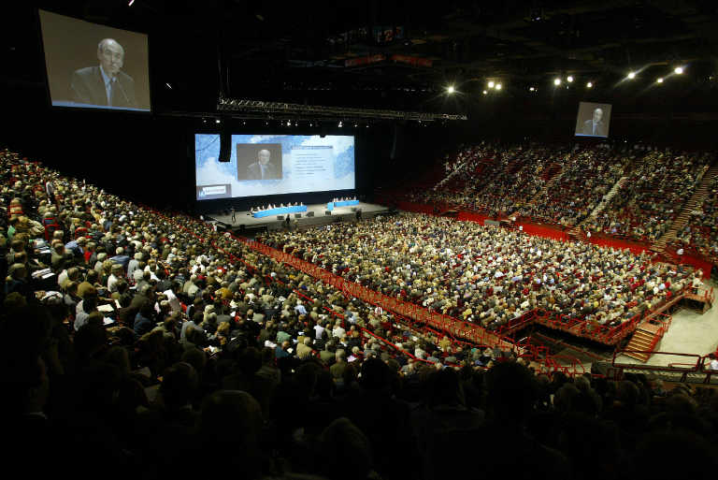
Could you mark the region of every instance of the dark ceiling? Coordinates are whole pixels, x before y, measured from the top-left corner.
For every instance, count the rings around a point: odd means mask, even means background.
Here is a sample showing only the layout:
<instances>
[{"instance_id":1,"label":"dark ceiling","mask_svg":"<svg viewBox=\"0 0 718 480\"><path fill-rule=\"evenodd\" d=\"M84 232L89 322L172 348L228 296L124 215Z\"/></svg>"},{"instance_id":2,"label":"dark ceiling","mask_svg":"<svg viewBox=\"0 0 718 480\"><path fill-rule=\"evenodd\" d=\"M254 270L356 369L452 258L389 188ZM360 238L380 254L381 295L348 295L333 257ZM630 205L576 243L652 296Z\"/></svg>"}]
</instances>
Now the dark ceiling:
<instances>
[{"instance_id":1,"label":"dark ceiling","mask_svg":"<svg viewBox=\"0 0 718 480\"><path fill-rule=\"evenodd\" d=\"M436 110L447 106L435 101L449 84L478 101L489 79L503 84L503 91L487 93L518 99L555 95L554 78L575 76L573 85L561 84L567 95L585 93L587 81L593 82L592 95L629 98L645 94L658 77L668 77L655 96L696 100L717 86L718 0L598 0L569 2L552 0L437 1L379 0L340 2L323 0L300 2L218 0L135 0L131 7L128 0L70 0L35 3L38 7L108 25L149 33L155 108L171 110L207 110L214 107L221 88L231 97L306 103ZM3 6L0 62L9 67L0 77L5 85L41 84L44 80L34 8L20 1ZM686 65L686 74L678 78L670 74L677 65ZM630 70L640 72L633 82L622 81Z\"/></svg>"}]
</instances>

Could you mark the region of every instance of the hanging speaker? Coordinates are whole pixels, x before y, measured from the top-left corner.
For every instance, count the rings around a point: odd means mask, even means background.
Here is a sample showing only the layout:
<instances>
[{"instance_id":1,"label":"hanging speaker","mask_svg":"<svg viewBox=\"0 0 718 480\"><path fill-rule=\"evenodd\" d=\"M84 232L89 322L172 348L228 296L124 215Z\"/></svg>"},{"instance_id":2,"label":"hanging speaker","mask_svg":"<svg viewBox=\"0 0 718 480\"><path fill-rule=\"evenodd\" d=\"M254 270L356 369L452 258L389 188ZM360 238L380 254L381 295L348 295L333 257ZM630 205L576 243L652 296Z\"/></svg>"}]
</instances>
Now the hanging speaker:
<instances>
[{"instance_id":1,"label":"hanging speaker","mask_svg":"<svg viewBox=\"0 0 718 480\"><path fill-rule=\"evenodd\" d=\"M226 163L230 162L231 152L231 134L225 129L223 129L220 134L220 145L219 162Z\"/></svg>"}]
</instances>

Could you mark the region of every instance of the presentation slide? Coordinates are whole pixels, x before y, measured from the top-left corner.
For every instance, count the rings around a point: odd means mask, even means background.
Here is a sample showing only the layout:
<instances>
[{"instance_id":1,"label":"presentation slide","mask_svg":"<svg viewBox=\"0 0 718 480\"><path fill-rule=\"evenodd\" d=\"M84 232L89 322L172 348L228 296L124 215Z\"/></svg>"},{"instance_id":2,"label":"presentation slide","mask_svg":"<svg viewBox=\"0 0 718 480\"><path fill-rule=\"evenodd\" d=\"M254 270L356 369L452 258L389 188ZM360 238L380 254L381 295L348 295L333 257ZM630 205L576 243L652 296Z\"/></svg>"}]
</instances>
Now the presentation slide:
<instances>
[{"instance_id":1,"label":"presentation slide","mask_svg":"<svg viewBox=\"0 0 718 480\"><path fill-rule=\"evenodd\" d=\"M607 104L584 102L580 102L577 116L577 120L575 132L575 136L598 137L607 138L609 134L610 121L611 117L611 104Z\"/></svg>"},{"instance_id":2,"label":"presentation slide","mask_svg":"<svg viewBox=\"0 0 718 480\"><path fill-rule=\"evenodd\" d=\"M150 112L151 108L148 66L148 35L109 27L41 10L39 11L50 97L53 106Z\"/></svg>"},{"instance_id":3,"label":"presentation slide","mask_svg":"<svg viewBox=\"0 0 718 480\"><path fill-rule=\"evenodd\" d=\"M323 191L350 190L355 188L355 148L353 136L337 136L261 135L231 135L231 162L222 163L218 161L220 149L220 134L195 134L196 188L197 200L207 200Z\"/></svg>"}]
</instances>

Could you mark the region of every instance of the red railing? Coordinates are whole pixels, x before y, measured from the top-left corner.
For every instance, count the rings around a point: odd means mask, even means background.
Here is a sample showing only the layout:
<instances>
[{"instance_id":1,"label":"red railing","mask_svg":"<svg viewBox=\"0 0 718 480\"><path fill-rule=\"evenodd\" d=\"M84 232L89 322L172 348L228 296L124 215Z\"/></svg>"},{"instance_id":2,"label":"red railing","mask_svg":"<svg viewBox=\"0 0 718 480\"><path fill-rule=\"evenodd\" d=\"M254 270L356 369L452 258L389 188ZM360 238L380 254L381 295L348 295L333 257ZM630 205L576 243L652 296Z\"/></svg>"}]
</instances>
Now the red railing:
<instances>
[{"instance_id":1,"label":"red railing","mask_svg":"<svg viewBox=\"0 0 718 480\"><path fill-rule=\"evenodd\" d=\"M615 350L611 364L616 370L615 379L620 380L623 375L623 371L627 369L660 372L682 373L680 381L684 383L689 373L706 373L707 376L704 382L710 382L711 371L704 368L705 358L697 354L693 354L669 352L657 352L650 350L639 350L625 349L625 350ZM692 362L671 362L666 366L650 365L630 363L621 363L616 361L617 355L628 353L675 356L683 359L692 358L696 360Z\"/></svg>"},{"instance_id":2,"label":"red railing","mask_svg":"<svg viewBox=\"0 0 718 480\"><path fill-rule=\"evenodd\" d=\"M332 286L345 293L387 310L423 323L455 336L469 340L475 344L495 346L505 349L513 349L513 345L509 340L488 331L477 325L461 321L452 317L438 313L412 303L403 301L371 290L355 282L351 282L318 266L287 253L273 248L259 242L239 237L234 237L252 249L273 258L278 261L287 264Z\"/></svg>"}]
</instances>

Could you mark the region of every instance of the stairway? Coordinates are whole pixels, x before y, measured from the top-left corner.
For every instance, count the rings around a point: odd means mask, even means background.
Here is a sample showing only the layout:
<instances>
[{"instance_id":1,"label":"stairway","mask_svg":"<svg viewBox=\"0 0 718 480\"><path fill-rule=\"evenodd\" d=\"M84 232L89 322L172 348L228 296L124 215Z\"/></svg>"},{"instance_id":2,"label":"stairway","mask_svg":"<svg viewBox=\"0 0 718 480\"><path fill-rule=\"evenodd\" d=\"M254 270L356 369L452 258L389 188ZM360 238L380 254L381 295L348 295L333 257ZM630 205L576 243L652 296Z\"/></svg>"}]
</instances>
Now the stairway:
<instances>
[{"instance_id":1,"label":"stairway","mask_svg":"<svg viewBox=\"0 0 718 480\"><path fill-rule=\"evenodd\" d=\"M433 188L435 190L439 189L440 187L444 185L460 172L464 170L467 166L473 159L469 158L463 162L448 175L436 184Z\"/></svg>"},{"instance_id":2,"label":"stairway","mask_svg":"<svg viewBox=\"0 0 718 480\"><path fill-rule=\"evenodd\" d=\"M691 213L702 206L703 202L710 193L710 188L714 181L718 175L718 163L715 163L703 176L698 186L691 197L686 203L683 209L672 224L669 229L654 245L654 249L660 252L664 252L667 244L676 238L679 232L682 231L690 219Z\"/></svg>"},{"instance_id":3,"label":"stairway","mask_svg":"<svg viewBox=\"0 0 718 480\"><path fill-rule=\"evenodd\" d=\"M623 176L616 182L610 191L606 194L598 205L594 209L589 216L588 216L579 224L575 226L568 232L569 236L576 238L582 238L583 225L593 219L602 212L604 208L608 205L612 198L618 194L629 179L629 176Z\"/></svg>"},{"instance_id":4,"label":"stairway","mask_svg":"<svg viewBox=\"0 0 718 480\"><path fill-rule=\"evenodd\" d=\"M551 168L551 172L542 177L546 182L541 190L534 195L527 203L534 206L544 194L557 183L566 171L559 163L552 163L547 169ZM514 210L506 217L513 217L519 210Z\"/></svg>"},{"instance_id":5,"label":"stairway","mask_svg":"<svg viewBox=\"0 0 718 480\"><path fill-rule=\"evenodd\" d=\"M604 208L608 205L611 200L623 187L627 182L629 178L628 176L622 176L616 183L609 192L605 195L601 201L586 219L582 223L594 218L602 212Z\"/></svg>"},{"instance_id":6,"label":"stairway","mask_svg":"<svg viewBox=\"0 0 718 480\"><path fill-rule=\"evenodd\" d=\"M623 352L625 355L645 363L651 356L664 332L664 329L660 326L646 322L639 324L632 338L626 347L626 350L651 351L651 353L643 353Z\"/></svg>"}]
</instances>

